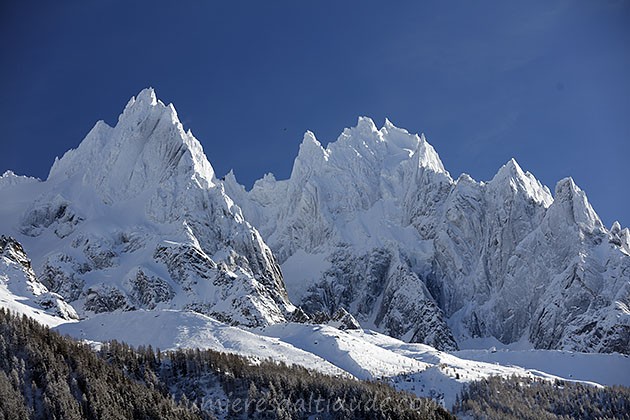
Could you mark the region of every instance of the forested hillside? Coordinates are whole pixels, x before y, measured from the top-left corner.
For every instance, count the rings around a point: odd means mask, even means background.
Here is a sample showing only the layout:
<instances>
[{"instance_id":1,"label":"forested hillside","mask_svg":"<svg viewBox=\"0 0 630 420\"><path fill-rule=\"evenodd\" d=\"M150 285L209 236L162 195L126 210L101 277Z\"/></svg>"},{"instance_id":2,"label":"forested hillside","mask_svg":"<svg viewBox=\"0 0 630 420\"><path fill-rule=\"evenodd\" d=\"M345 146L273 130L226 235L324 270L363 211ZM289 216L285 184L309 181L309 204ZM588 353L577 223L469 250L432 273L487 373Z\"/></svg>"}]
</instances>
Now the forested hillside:
<instances>
[{"instance_id":1,"label":"forested hillside","mask_svg":"<svg viewBox=\"0 0 630 420\"><path fill-rule=\"evenodd\" d=\"M51 419L145 418L176 419L225 417L236 418L306 418L316 414L319 418L422 419L448 419L454 417L432 401L397 391L387 385L329 376L297 367L291 367L269 361L252 361L239 356L206 350L184 350L162 353L149 347L136 350L125 344L114 342L105 344L96 353L88 346L53 332L28 318L15 316L0 309L0 419L46 418Z\"/></svg>"},{"instance_id":2,"label":"forested hillside","mask_svg":"<svg viewBox=\"0 0 630 420\"><path fill-rule=\"evenodd\" d=\"M515 420L530 419L534 420L569 419L630 419L630 388L618 386L610 387L596 387L583 384L563 381L552 382L518 377L507 378L491 377L492 378L471 383L464 390L452 410L457 414L492 420Z\"/></svg>"},{"instance_id":3,"label":"forested hillside","mask_svg":"<svg viewBox=\"0 0 630 420\"><path fill-rule=\"evenodd\" d=\"M14 316L0 309L0 419L64 419L139 418L182 419L195 419L201 416L177 403L167 394L138 383L125 376L122 371L97 357L90 347L59 335L29 318Z\"/></svg>"},{"instance_id":4,"label":"forested hillside","mask_svg":"<svg viewBox=\"0 0 630 420\"><path fill-rule=\"evenodd\" d=\"M323 419L451 419L452 415L432 401L397 391L383 383L329 376L302 368L269 361L261 361L209 350L183 350L164 352L148 347L133 348L123 343L114 342L102 344L98 350L52 331L29 318L16 316L0 308L0 419L51 419L150 418L171 419L222 418L275 418L288 419L316 417ZM553 382L517 377L506 379L493 377L467 385L453 408L454 413L466 417L490 419L541 419L588 418L630 419L630 389L623 387L599 387L559 381Z\"/></svg>"}]
</instances>

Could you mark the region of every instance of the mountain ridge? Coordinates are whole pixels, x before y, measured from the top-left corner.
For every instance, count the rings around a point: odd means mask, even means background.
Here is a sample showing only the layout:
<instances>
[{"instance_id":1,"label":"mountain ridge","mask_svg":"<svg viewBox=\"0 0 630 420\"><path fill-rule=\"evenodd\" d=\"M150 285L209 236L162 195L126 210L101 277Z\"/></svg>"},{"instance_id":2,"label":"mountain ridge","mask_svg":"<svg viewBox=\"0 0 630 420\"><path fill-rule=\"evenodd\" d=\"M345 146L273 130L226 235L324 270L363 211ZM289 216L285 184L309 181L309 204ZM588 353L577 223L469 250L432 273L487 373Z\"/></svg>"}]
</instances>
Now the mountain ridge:
<instances>
[{"instance_id":1,"label":"mountain ridge","mask_svg":"<svg viewBox=\"0 0 630 420\"><path fill-rule=\"evenodd\" d=\"M18 176L8 171L0 179L0 228L27 248L40 283L72 304L81 316L138 309L193 310L230 324L258 327L298 319L327 319L346 309L361 325L404 340L429 344L448 351L471 339L493 337L506 344L525 341L537 348L630 353L630 231L617 223L607 230L583 193L569 177L558 182L554 194L511 158L489 182L478 182L465 174L453 179L424 135L412 134L387 120L380 129L367 117L359 117L356 127L344 129L338 140L323 147L311 131L305 133L289 179L277 180L269 173L247 191L232 172L218 180L198 140L183 127L172 104L164 105L150 87L129 101L114 127L98 121L79 146L55 161L45 182Z\"/></svg>"},{"instance_id":2,"label":"mountain ridge","mask_svg":"<svg viewBox=\"0 0 630 420\"><path fill-rule=\"evenodd\" d=\"M47 181L33 182L31 192L7 180L16 178L7 173L2 192L13 205L7 204L0 211L9 217L2 229L18 237L29 250L41 283L53 291L62 295L84 316L105 311L162 308L185 308L214 316L224 321L254 326L285 320L295 309L287 299L280 269L273 255L256 230L243 217L240 210L225 193L204 153L201 145L191 132L184 131L173 106L158 101L152 88L146 89L129 101L114 128L99 121L75 150L71 150L55 161Z\"/></svg>"},{"instance_id":3,"label":"mountain ridge","mask_svg":"<svg viewBox=\"0 0 630 420\"><path fill-rule=\"evenodd\" d=\"M276 180L271 174L256 182L250 192L239 186L233 174L223 181L245 214L259 228L284 267L299 267L301 263L319 259L320 274L303 274L293 269L285 278L290 297L309 312L330 312L345 306L361 323L398 338L424 342L443 349L456 348L456 342L471 338L493 336L506 344L526 339L536 347L628 352L630 336L630 314L623 309L629 299L630 262L620 225L607 230L581 190L570 177L557 182L554 198L549 189L511 158L489 182L477 182L464 173L454 181L426 139L395 127L388 119L380 130L369 117L360 117L355 128L345 129L336 141L323 148L311 131L306 134L288 180ZM593 287L584 286L573 291L582 298L578 301L563 292L563 280L577 263ZM371 266L377 255L385 256L381 265ZM428 323L432 332L439 331L441 339L422 329ZM586 268L574 259L587 254ZM420 312L424 315L410 324L409 319ZM570 300L575 308L565 307Z\"/></svg>"}]
</instances>

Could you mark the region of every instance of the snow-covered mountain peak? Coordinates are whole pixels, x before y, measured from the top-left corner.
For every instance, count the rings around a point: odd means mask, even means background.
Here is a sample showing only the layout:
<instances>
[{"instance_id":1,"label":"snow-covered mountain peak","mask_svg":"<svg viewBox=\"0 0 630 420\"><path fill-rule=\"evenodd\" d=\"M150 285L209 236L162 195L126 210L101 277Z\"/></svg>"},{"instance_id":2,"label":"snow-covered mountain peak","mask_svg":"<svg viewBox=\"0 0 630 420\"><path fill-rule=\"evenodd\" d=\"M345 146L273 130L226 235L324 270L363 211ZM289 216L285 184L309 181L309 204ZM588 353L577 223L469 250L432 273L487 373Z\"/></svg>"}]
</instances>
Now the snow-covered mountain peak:
<instances>
[{"instance_id":1,"label":"snow-covered mountain peak","mask_svg":"<svg viewBox=\"0 0 630 420\"><path fill-rule=\"evenodd\" d=\"M142 105L147 106L153 106L157 105L158 101L154 88L150 87L144 89L137 95L131 98L126 105L125 110L129 109L134 106L138 106Z\"/></svg>"},{"instance_id":2,"label":"snow-covered mountain peak","mask_svg":"<svg viewBox=\"0 0 630 420\"><path fill-rule=\"evenodd\" d=\"M351 133L355 132L360 134L367 135L378 132L378 129L372 118L365 116L360 116L357 121L357 125L352 128L346 128L343 133Z\"/></svg>"},{"instance_id":3,"label":"snow-covered mountain peak","mask_svg":"<svg viewBox=\"0 0 630 420\"><path fill-rule=\"evenodd\" d=\"M319 172L324 162L328 160L329 155L327 151L316 138L314 133L310 131L306 131L303 137L302 143L300 145L298 155L295 160L291 175L291 178L308 178L312 175L310 174ZM260 184L253 188L258 189L264 184Z\"/></svg>"},{"instance_id":4,"label":"snow-covered mountain peak","mask_svg":"<svg viewBox=\"0 0 630 420\"><path fill-rule=\"evenodd\" d=\"M82 183L93 187L99 192L105 201L110 203L135 197L151 188L163 185L165 181L179 179L182 184L192 180L202 187L211 187L215 184L214 171L207 159L199 142L190 132L185 132L172 105L167 105L156 99L154 89L144 89L137 97L130 100L113 128L101 121L97 122L77 149L68 151L61 159L56 160L50 172L49 180L59 181L80 175Z\"/></svg>"},{"instance_id":5,"label":"snow-covered mountain peak","mask_svg":"<svg viewBox=\"0 0 630 420\"><path fill-rule=\"evenodd\" d=\"M300 145L297 159L304 163L309 162L313 163L323 161L328 159L328 154L327 150L323 148L321 144L317 139L314 133L310 131L306 131L303 137L302 143Z\"/></svg>"},{"instance_id":6,"label":"snow-covered mountain peak","mask_svg":"<svg viewBox=\"0 0 630 420\"><path fill-rule=\"evenodd\" d=\"M244 188L241 184L239 184L235 174L234 173L234 172L232 168L222 179L226 191L228 191L228 187L226 186L233 186L241 188L245 189ZM229 192L228 195L230 195Z\"/></svg>"},{"instance_id":7,"label":"snow-covered mountain peak","mask_svg":"<svg viewBox=\"0 0 630 420\"><path fill-rule=\"evenodd\" d=\"M458 178L454 181L455 185L460 185L458 184L467 185L476 185L477 183L469 174L465 173L461 173Z\"/></svg>"},{"instance_id":8,"label":"snow-covered mountain peak","mask_svg":"<svg viewBox=\"0 0 630 420\"><path fill-rule=\"evenodd\" d=\"M605 232L605 229L600 219L588 201L586 195L575 183L570 176L559 181L556 186L554 201L552 208L560 213L559 217L567 217L569 221L574 221L581 231L590 233L601 232Z\"/></svg>"},{"instance_id":9,"label":"snow-covered mountain peak","mask_svg":"<svg viewBox=\"0 0 630 420\"><path fill-rule=\"evenodd\" d=\"M497 179L514 178L512 177L520 178L524 177L524 173L522 169L515 159L511 158L508 162L501 167L493 179Z\"/></svg>"},{"instance_id":10,"label":"snow-covered mountain peak","mask_svg":"<svg viewBox=\"0 0 630 420\"><path fill-rule=\"evenodd\" d=\"M300 146L300 150L304 149L304 153L308 153L310 151L315 150L319 152L320 148L322 151L324 150L321 144L317 139L315 135L312 131L308 130L304 134L302 142Z\"/></svg>"},{"instance_id":11,"label":"snow-covered mountain peak","mask_svg":"<svg viewBox=\"0 0 630 420\"><path fill-rule=\"evenodd\" d=\"M11 197L20 197L20 203L11 206L11 200L0 200L0 215L9 212L15 224L2 226L4 231L16 231L27 249L35 249L32 257L41 280L50 290L63 296L84 314L141 308L183 308L213 315L226 321L250 325L260 325L280 321L294 309L287 298L282 276L275 258L256 230L244 219L240 209L226 191L228 184L218 181L200 143L190 132L185 131L173 106L158 100L153 89L145 89L129 101L114 128L99 121L76 149L69 151L54 163L47 181L27 191L14 186L2 191Z\"/></svg>"},{"instance_id":12,"label":"snow-covered mountain peak","mask_svg":"<svg viewBox=\"0 0 630 420\"><path fill-rule=\"evenodd\" d=\"M389 119L385 119L385 122L379 131L383 139L392 146L402 149L406 149L412 152L416 150L421 142L426 141L423 134L421 137L416 134L410 134L406 129L395 126Z\"/></svg>"},{"instance_id":13,"label":"snow-covered mountain peak","mask_svg":"<svg viewBox=\"0 0 630 420\"><path fill-rule=\"evenodd\" d=\"M489 182L478 182L464 173L454 182L426 138L397 127L388 119L379 130L370 118L360 117L355 127L345 129L336 141L323 148L311 132L306 134L289 180L262 179L248 193L234 182L229 189L248 220L258 227L283 265L289 296L309 314L332 313L343 307L364 325L369 325L395 337L428 343L443 348L456 348L456 339L492 336L507 344L526 338L539 347L625 351L627 341L622 322L608 321L592 332L593 338L604 331L611 337L604 344L581 343L588 320L600 317L589 305L595 295L601 302L602 311L616 316L614 300L629 261L625 258L630 252L630 231L619 226L608 235L583 193L570 179L559 182L555 202L550 190L511 158ZM591 294L585 289L575 289L581 301L570 305L572 313L562 313L563 283L570 283L580 275L592 290L603 290L601 284L610 284L601 295ZM607 248L606 239L615 246Z\"/></svg>"},{"instance_id":14,"label":"snow-covered mountain peak","mask_svg":"<svg viewBox=\"0 0 630 420\"><path fill-rule=\"evenodd\" d=\"M32 177L17 175L11 170L7 170L5 173L0 176L0 189L10 186L21 184L32 183L36 183L41 181L36 178Z\"/></svg>"},{"instance_id":15,"label":"snow-covered mountain peak","mask_svg":"<svg viewBox=\"0 0 630 420\"><path fill-rule=\"evenodd\" d=\"M416 161L416 167L420 167L427 168L434 172L443 174L450 178L450 177L445 169L439 156L431 144L427 142L423 133L419 138L417 149L415 150L413 155ZM419 137L416 134L415 137Z\"/></svg>"},{"instance_id":16,"label":"snow-covered mountain peak","mask_svg":"<svg viewBox=\"0 0 630 420\"><path fill-rule=\"evenodd\" d=\"M406 168L414 171L418 167L424 167L436 172L447 173L438 155L432 146L428 143L423 135L411 134L406 130L395 126L390 120L386 119L384 126L378 129L372 119L368 117L359 117L356 127L346 128L335 142L330 143L325 150L328 159L335 166L343 168L349 165L364 167L363 171L391 172L398 170L398 166L406 162Z\"/></svg>"},{"instance_id":17,"label":"snow-covered mountain peak","mask_svg":"<svg viewBox=\"0 0 630 420\"><path fill-rule=\"evenodd\" d=\"M386 117L384 123L383 128L388 129L398 128L389 120L390 119Z\"/></svg>"},{"instance_id":18,"label":"snow-covered mountain peak","mask_svg":"<svg viewBox=\"0 0 630 420\"><path fill-rule=\"evenodd\" d=\"M173 104L166 104L157 98L154 88L145 88L136 96L130 99L118 119L118 123L125 125L141 124L143 120L150 118L154 120L164 119L181 128L181 124L179 120Z\"/></svg>"},{"instance_id":19,"label":"snow-covered mountain peak","mask_svg":"<svg viewBox=\"0 0 630 420\"><path fill-rule=\"evenodd\" d=\"M344 153L349 150L358 157L366 157L371 153L381 154L383 150L384 142L382 135L371 118L367 117L359 117L356 126L345 128L336 141L328 144L327 151L331 154L339 154Z\"/></svg>"},{"instance_id":20,"label":"snow-covered mountain peak","mask_svg":"<svg viewBox=\"0 0 630 420\"><path fill-rule=\"evenodd\" d=\"M548 188L540 183L530 172L524 172L515 159L511 158L506 164L502 166L494 177L487 185L492 188L498 189L508 187L514 192L521 190L529 197L537 203L542 205L546 208L552 204L553 198Z\"/></svg>"}]
</instances>

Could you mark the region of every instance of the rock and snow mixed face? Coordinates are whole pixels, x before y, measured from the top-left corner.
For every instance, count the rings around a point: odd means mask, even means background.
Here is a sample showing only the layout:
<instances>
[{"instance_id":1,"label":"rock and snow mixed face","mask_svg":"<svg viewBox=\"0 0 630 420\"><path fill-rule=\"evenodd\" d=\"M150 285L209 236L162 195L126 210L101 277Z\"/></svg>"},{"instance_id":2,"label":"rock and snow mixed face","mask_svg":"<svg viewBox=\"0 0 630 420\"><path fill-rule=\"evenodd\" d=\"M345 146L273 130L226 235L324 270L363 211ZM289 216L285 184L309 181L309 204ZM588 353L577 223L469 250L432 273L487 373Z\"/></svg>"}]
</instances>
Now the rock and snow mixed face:
<instances>
[{"instance_id":1,"label":"rock and snow mixed face","mask_svg":"<svg viewBox=\"0 0 630 420\"><path fill-rule=\"evenodd\" d=\"M256 229L244 220L240 210L225 193L199 143L190 131L185 132L172 105L166 105L157 100L153 89L146 89L130 100L114 128L99 121L76 150L69 151L54 163L47 180L43 182L20 181L12 174L5 174L0 185L3 198L0 213L4 216L2 230L16 236L29 251L41 283L63 296L83 314L140 308L168 308L189 309L210 315L227 322L253 326L283 321L294 309L288 300L278 263Z\"/></svg>"},{"instance_id":2,"label":"rock and snow mixed face","mask_svg":"<svg viewBox=\"0 0 630 420\"><path fill-rule=\"evenodd\" d=\"M395 127L389 120L379 130L369 118L360 118L357 127L345 130L337 141L324 148L309 131L305 136L289 180L278 181L268 174L247 193L230 173L223 183L247 217L259 229L282 263L289 296L309 313L332 312L344 306L363 324L402 339L427 343L442 349L455 349L456 341L477 337L495 337L505 343L527 340L537 347L630 353L630 314L628 310L630 271L627 242L628 230L616 225L609 231L604 227L581 190L569 178L559 182L554 195L531 174L522 170L512 159L488 182L477 182L465 174L453 180L425 138Z\"/></svg>"},{"instance_id":3,"label":"rock and snow mixed face","mask_svg":"<svg viewBox=\"0 0 630 420\"><path fill-rule=\"evenodd\" d=\"M64 297L83 315L137 309L182 309L196 311L229 323L259 327L299 317L289 299L320 320L346 310L362 325L408 341L427 343L441 349L454 349L461 340L492 336L505 343L528 341L536 347L630 353L630 231L616 224L608 231L602 224L583 193L569 178L559 182L554 195L532 175L511 159L490 182L477 182L465 174L453 180L426 138L396 127L389 120L379 130L370 118L360 118L356 127L344 130L339 139L324 148L310 131L306 133L289 179L277 181L270 173L246 192L232 173L218 181L197 139L183 128L172 105L161 103L150 88L130 100L114 128L99 121L79 146L55 161L46 182L6 173L0 179L0 231L16 238L28 251L41 286Z\"/></svg>"},{"instance_id":4,"label":"rock and snow mixed face","mask_svg":"<svg viewBox=\"0 0 630 420\"><path fill-rule=\"evenodd\" d=\"M55 326L61 323L79 319L73 307L65 302L64 298L58 294L50 292L43 284L38 281L32 268L31 263L22 246L13 238L2 235L0 239L0 306L31 317L46 325Z\"/></svg>"}]
</instances>

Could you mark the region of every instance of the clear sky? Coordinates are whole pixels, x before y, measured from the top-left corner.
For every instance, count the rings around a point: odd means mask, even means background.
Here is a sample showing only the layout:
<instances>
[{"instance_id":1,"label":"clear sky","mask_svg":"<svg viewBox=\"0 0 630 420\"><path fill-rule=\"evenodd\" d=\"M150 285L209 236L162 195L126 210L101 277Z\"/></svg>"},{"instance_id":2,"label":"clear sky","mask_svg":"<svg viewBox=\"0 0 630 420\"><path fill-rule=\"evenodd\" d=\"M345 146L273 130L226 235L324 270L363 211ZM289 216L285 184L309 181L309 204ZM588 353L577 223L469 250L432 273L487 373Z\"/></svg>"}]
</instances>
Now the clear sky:
<instances>
[{"instance_id":1,"label":"clear sky","mask_svg":"<svg viewBox=\"0 0 630 420\"><path fill-rule=\"evenodd\" d=\"M0 169L45 178L55 157L76 146L99 118L113 125L129 98L150 85L164 102L173 102L183 123L200 140L219 177L231 169L247 187L268 171L280 179L288 177L304 131L310 128L324 145L336 139L344 127L354 126L359 115L371 116L380 127L386 117L412 132L424 132L454 177L465 171L478 180L490 180L499 167L512 157L552 189L560 178L571 175L584 190L607 226L619 219L623 226L630 226L630 3L626 1L350 1L77 1L47 2L8 0L0 2Z\"/></svg>"}]
</instances>

